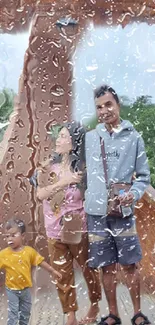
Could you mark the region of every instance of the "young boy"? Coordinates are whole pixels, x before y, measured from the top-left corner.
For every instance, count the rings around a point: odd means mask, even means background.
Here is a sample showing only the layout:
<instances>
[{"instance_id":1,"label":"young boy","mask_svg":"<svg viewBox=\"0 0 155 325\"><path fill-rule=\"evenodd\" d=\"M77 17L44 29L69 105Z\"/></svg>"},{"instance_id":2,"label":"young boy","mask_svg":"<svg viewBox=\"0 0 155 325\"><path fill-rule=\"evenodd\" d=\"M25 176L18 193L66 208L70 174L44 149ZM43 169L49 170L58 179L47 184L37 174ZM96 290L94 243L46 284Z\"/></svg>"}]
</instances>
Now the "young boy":
<instances>
[{"instance_id":1,"label":"young boy","mask_svg":"<svg viewBox=\"0 0 155 325\"><path fill-rule=\"evenodd\" d=\"M57 279L61 279L61 274L52 268L49 264L45 262L43 257L35 250L29 246L23 246L23 240L25 236L25 232L26 230L24 222L21 220L14 220L12 219L6 222L5 229L5 233L7 242L9 247L3 249L0 253L0 267L6 271L6 280L5 278L6 291L8 299L8 318L7 325L17 325L19 320L19 325L26 325L29 323L31 308L31 300L30 287L32 287L31 268L34 266L38 266L42 267L50 273Z\"/></svg>"}]
</instances>

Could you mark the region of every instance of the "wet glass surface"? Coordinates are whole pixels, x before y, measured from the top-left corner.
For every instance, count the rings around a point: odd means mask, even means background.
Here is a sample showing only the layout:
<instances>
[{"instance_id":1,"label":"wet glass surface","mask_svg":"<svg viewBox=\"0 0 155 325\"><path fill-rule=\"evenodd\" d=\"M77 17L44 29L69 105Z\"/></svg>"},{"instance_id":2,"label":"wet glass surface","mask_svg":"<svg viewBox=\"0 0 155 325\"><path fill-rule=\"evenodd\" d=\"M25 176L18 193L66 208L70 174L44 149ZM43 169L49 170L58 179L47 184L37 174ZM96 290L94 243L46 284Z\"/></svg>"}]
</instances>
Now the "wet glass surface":
<instances>
[{"instance_id":1,"label":"wet glass surface","mask_svg":"<svg viewBox=\"0 0 155 325\"><path fill-rule=\"evenodd\" d=\"M155 73L155 43L154 4L149 5L143 4L128 6L124 4L122 9L114 5L113 9L106 3L102 12L102 1L93 0L81 3L81 7L75 7L72 15L65 5L52 5L47 3L36 7L22 1L16 6L10 2L7 7L3 0L0 4L0 158L0 173L1 209L0 216L1 234L3 230L3 223L12 217L24 219L27 227L26 241L30 245L35 246L40 253L48 258L48 248L41 203L36 200L36 190L30 185L29 180L39 163L49 157L54 147L54 141L49 134L52 126L74 119L78 120L91 128L95 126L96 121L93 90L102 83L108 83L115 89L121 99L122 109L122 117L131 121L144 138L151 170L151 184L155 187L154 155L155 143L155 131L154 127L155 115L154 105L155 101L154 91L155 81L154 77ZM155 324L154 305L154 274L155 262L154 257L155 249L154 245L155 207L154 201L155 191L151 186L149 191L136 206L137 226L143 249L143 258L141 266L141 273L143 288L149 296L143 295L143 302L144 310ZM47 324L52 321L54 312L56 319L52 324L58 324L62 321L61 310L55 290L47 274L37 271L34 278L35 282L33 291L34 305L32 324ZM132 312L132 306L126 290L122 285L119 289L119 304L121 312L128 325ZM81 274L77 271L77 288L82 314L86 312L87 301L85 284ZM0 315L2 325L6 323L5 302L2 290L0 304L2 311ZM112 157L109 153L109 160L112 166L115 158L119 153L115 151ZM0 248L6 247L6 243L1 235ZM102 304L101 313L107 314L107 310ZM98 162L98 157L94 151L93 160ZM123 141L119 150L125 150ZM43 308L46 299L47 311ZM100 175L100 182L104 181ZM104 203L101 198L100 204Z\"/></svg>"}]
</instances>

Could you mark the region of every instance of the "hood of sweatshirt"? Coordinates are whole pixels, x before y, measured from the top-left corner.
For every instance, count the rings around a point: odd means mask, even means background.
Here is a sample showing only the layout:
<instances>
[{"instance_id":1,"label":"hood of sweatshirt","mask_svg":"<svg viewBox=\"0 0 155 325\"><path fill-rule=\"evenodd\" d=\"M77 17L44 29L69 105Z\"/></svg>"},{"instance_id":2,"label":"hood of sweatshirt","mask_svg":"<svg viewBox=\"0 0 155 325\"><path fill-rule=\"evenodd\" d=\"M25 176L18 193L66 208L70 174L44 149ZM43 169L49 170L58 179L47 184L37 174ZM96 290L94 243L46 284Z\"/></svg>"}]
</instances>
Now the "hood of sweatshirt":
<instances>
[{"instance_id":1,"label":"hood of sweatshirt","mask_svg":"<svg viewBox=\"0 0 155 325\"><path fill-rule=\"evenodd\" d=\"M118 128L114 128L112 133L113 137L118 138L123 137L131 132L135 131L135 130L133 126L130 121L124 120L122 120ZM110 133L107 130L105 126L105 124L101 123L96 126L96 130L100 137L104 139L108 139L110 137Z\"/></svg>"}]
</instances>

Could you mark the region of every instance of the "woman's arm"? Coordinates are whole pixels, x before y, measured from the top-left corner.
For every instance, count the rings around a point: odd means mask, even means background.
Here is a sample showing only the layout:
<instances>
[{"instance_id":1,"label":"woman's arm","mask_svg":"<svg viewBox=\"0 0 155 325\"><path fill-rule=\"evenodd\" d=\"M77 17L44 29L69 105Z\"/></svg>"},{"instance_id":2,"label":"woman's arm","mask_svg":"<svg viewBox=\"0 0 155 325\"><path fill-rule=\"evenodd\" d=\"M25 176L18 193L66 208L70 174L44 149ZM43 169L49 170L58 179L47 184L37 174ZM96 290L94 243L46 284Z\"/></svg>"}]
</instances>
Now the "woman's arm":
<instances>
[{"instance_id":1,"label":"woman's arm","mask_svg":"<svg viewBox=\"0 0 155 325\"><path fill-rule=\"evenodd\" d=\"M82 178L82 174L80 173L76 173L68 172L65 176L55 183L53 184L42 187L42 188L38 186L37 189L37 198L42 201L43 200L52 197L52 195L53 195L60 190L61 190L68 185L72 184L77 183L77 184L81 182Z\"/></svg>"},{"instance_id":2,"label":"woman's arm","mask_svg":"<svg viewBox=\"0 0 155 325\"><path fill-rule=\"evenodd\" d=\"M51 197L55 194L55 192L59 191L60 190L68 184L65 185L61 180L59 181L54 184L48 185L42 188L38 186L37 189L37 198L42 201L42 200L47 199Z\"/></svg>"}]
</instances>

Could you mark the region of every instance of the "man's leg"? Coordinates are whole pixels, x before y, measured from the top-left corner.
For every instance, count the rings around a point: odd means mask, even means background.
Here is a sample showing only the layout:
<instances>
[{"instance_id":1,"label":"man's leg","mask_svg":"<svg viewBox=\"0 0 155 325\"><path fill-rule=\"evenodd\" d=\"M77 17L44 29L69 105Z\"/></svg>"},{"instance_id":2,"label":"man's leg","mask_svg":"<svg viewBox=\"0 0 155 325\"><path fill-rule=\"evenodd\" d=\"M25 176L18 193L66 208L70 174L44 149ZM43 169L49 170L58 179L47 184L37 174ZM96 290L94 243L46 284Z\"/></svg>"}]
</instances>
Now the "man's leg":
<instances>
[{"instance_id":1,"label":"man's leg","mask_svg":"<svg viewBox=\"0 0 155 325\"><path fill-rule=\"evenodd\" d=\"M118 318L118 311L116 299L116 271L117 255L117 251L115 243L113 238L111 234L111 228L110 219L100 216L94 216L88 215L88 220L89 242L89 266L93 268L97 267L102 268L102 274L103 278L102 280L105 293L109 307L109 312ZM107 317L106 322L111 325L116 323L115 320L110 317ZM101 321L99 324L102 324L102 318Z\"/></svg>"},{"instance_id":2,"label":"man's leg","mask_svg":"<svg viewBox=\"0 0 155 325\"><path fill-rule=\"evenodd\" d=\"M8 302L8 314L7 325L17 325L18 321L19 306L19 302L18 291L6 289L7 296Z\"/></svg>"},{"instance_id":3,"label":"man's leg","mask_svg":"<svg viewBox=\"0 0 155 325\"><path fill-rule=\"evenodd\" d=\"M140 273L136 264L134 264L130 265L122 266L123 270L125 274L125 281L127 286L129 290L133 305L134 309L134 315L135 315L141 311L140 300ZM136 321L136 325L141 324L139 323L145 320L141 317L138 317Z\"/></svg>"},{"instance_id":4,"label":"man's leg","mask_svg":"<svg viewBox=\"0 0 155 325\"><path fill-rule=\"evenodd\" d=\"M138 267L137 268L138 263L142 258L142 252L139 240L136 229L135 220L134 215L133 217L125 218L115 221L115 231L122 228L122 232L115 238L115 242L117 247L119 263L121 264L125 274L125 281L130 293L133 304L134 310L134 316L141 311L140 302L140 273ZM135 322L138 325L144 321L144 317L138 317Z\"/></svg>"},{"instance_id":5,"label":"man's leg","mask_svg":"<svg viewBox=\"0 0 155 325\"><path fill-rule=\"evenodd\" d=\"M108 304L109 309L109 313L110 313L118 317L119 317L118 309L117 305L116 292L117 281L116 276L117 272L116 267L116 263L114 263L114 264L103 267L102 268L103 275L102 280L105 294ZM115 320L109 317L106 320L107 324L112 325L110 324L115 324Z\"/></svg>"}]
</instances>

